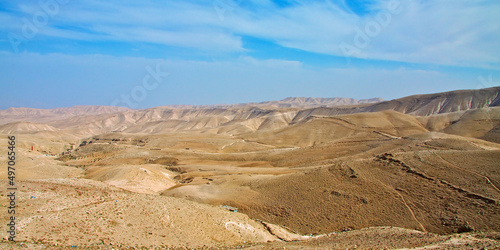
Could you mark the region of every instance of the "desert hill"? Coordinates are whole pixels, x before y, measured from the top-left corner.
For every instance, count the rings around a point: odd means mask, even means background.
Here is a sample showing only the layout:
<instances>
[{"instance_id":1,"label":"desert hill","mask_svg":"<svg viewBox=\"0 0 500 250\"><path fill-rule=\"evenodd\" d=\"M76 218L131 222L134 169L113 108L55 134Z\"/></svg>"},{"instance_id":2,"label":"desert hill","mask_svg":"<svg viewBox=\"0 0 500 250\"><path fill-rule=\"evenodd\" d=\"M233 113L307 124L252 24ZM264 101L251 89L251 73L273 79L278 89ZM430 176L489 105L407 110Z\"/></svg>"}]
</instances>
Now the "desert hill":
<instances>
[{"instance_id":1,"label":"desert hill","mask_svg":"<svg viewBox=\"0 0 500 250\"><path fill-rule=\"evenodd\" d=\"M80 247L92 249L113 248L239 248L258 249L281 248L427 248L500 248L500 108L498 104L500 87L414 96L383 102L327 107L328 100L300 98L285 99L289 104L238 105L213 107L161 107L142 110L90 109L88 113L44 111L0 113L0 143L7 146L7 135L16 135L16 174L19 190L18 239L31 248ZM0 160L7 163L7 147L0 147ZM7 187L7 171L0 173L1 184ZM3 240L0 245L6 248L21 247ZM0 220L5 225L9 218L5 213ZM2 209L7 210L7 203L1 203Z\"/></svg>"},{"instance_id":2,"label":"desert hill","mask_svg":"<svg viewBox=\"0 0 500 250\"><path fill-rule=\"evenodd\" d=\"M0 132L5 134L20 133L38 132L43 131L56 131L60 130L47 124L40 123L24 122L12 122L14 123L3 124L5 125L0 125Z\"/></svg>"},{"instance_id":3,"label":"desert hill","mask_svg":"<svg viewBox=\"0 0 500 250\"><path fill-rule=\"evenodd\" d=\"M485 140L500 143L500 110L499 106L494 108L486 108L464 111L448 113L440 115L424 117L417 117L430 131L441 131L450 134L454 134L463 136L479 138Z\"/></svg>"},{"instance_id":4,"label":"desert hill","mask_svg":"<svg viewBox=\"0 0 500 250\"><path fill-rule=\"evenodd\" d=\"M360 105L336 107L331 108L323 107L301 110L294 119L294 123L311 116L332 116L346 114L373 112L378 112L388 110L393 110L402 113L420 116L426 116L483 108L494 107L500 106L500 87L496 87L486 89L453 91L435 94L417 95L365 105Z\"/></svg>"},{"instance_id":5,"label":"desert hill","mask_svg":"<svg viewBox=\"0 0 500 250\"><path fill-rule=\"evenodd\" d=\"M453 91L435 94L422 95L418 95L407 97L385 102L377 103L366 109L371 112L391 109L403 113L415 115L426 116L438 114L469 110L474 109L500 106L500 87L493 87L493 88L474 90L465 90Z\"/></svg>"},{"instance_id":6,"label":"desert hill","mask_svg":"<svg viewBox=\"0 0 500 250\"><path fill-rule=\"evenodd\" d=\"M386 111L377 113L364 113L326 117L316 117L312 116L302 122L288 126L278 130L271 130L254 133L248 139L253 140L257 140L262 143L286 146L298 146L303 147L317 145L336 141L336 140L348 138L367 138L370 134L390 138L399 138L403 136L420 133L424 133L429 131L413 116L407 115L393 111Z\"/></svg>"},{"instance_id":7,"label":"desert hill","mask_svg":"<svg viewBox=\"0 0 500 250\"><path fill-rule=\"evenodd\" d=\"M1 124L18 121L37 122L46 122L61 119L82 115L95 115L102 114L119 112L123 112L129 110L128 108L107 106L76 106L69 108L44 109L28 108L9 108L5 110L0 110L0 120Z\"/></svg>"},{"instance_id":8,"label":"desert hill","mask_svg":"<svg viewBox=\"0 0 500 250\"><path fill-rule=\"evenodd\" d=\"M250 105L230 105L226 107L161 107L142 110L125 110L115 107L79 107L51 110L9 109L0 112L1 123L8 123L12 121L39 121L66 132L83 136L88 136L112 132L139 133L164 133L178 131L196 131L208 133L217 133L236 134L261 130L283 128L292 124L299 123L307 120L311 117L329 117L341 115L392 110L412 115L425 116L484 108L493 107L500 105L500 87L487 89L456 91L434 94L407 97L390 101L333 107L305 108L290 107L278 108L267 104L260 107ZM295 98L288 98L277 103L329 103L331 99ZM334 102L338 104L339 100L333 98ZM24 133L23 129L19 129L18 133ZM86 115L76 115L84 112ZM8 132L17 132L12 129Z\"/></svg>"}]
</instances>

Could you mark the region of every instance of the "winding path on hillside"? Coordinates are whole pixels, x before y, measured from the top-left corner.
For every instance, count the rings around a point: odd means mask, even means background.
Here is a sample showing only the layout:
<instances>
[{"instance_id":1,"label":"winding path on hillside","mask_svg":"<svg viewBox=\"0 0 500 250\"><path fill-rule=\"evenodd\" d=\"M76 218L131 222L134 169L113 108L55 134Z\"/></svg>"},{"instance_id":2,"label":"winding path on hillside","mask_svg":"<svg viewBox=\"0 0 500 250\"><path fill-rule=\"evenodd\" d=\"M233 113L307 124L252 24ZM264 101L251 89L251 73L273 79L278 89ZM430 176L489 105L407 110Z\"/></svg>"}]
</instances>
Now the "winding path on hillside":
<instances>
[{"instance_id":1,"label":"winding path on hillside","mask_svg":"<svg viewBox=\"0 0 500 250\"><path fill-rule=\"evenodd\" d=\"M421 222L418 220L413 210L408 204L404 198L405 197L392 187L387 184L383 183L382 181L378 180L378 181L380 184L399 196L402 202L408 210L412 216L414 220L414 221L418 223L420 227L423 232L428 232Z\"/></svg>"},{"instance_id":2,"label":"winding path on hillside","mask_svg":"<svg viewBox=\"0 0 500 250\"><path fill-rule=\"evenodd\" d=\"M500 193L500 189L495 185L493 183L488 177L472 170L467 169L460 167L449 161L445 159L440 155L439 155L434 152L433 152L435 155L443 161L447 163L451 166L458 169L471 173L475 175L483 178L486 179L487 183L491 185L496 191Z\"/></svg>"}]
</instances>

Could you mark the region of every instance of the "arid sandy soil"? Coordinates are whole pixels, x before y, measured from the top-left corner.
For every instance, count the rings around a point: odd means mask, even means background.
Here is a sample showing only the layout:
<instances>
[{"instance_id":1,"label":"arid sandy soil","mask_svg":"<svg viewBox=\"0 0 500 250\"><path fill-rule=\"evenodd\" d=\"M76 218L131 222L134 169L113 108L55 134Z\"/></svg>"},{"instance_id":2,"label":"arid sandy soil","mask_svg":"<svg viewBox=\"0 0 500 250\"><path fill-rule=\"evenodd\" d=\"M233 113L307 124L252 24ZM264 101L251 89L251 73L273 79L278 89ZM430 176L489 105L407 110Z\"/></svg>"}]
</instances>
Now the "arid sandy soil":
<instances>
[{"instance_id":1,"label":"arid sandy soil","mask_svg":"<svg viewBox=\"0 0 500 250\"><path fill-rule=\"evenodd\" d=\"M30 248L116 248L120 249L165 247L182 248L313 249L445 248L470 249L500 249L500 186L500 108L496 107L433 113L429 116L414 116L425 112L421 109L413 115L390 110L336 115L331 109L277 108L261 109L238 107L233 109L161 108L145 111L123 111L99 109L90 116L77 115L54 120L52 112L39 121L18 121L12 111L0 129L0 159L5 167L7 160L7 135L16 135L17 235L15 243L8 242L6 229L1 231L2 240L0 247L6 249L26 246ZM8 224L7 197L4 191L0 224ZM3 170L0 175L3 190L7 190L7 173ZM430 110L430 103L414 105Z\"/></svg>"}]
</instances>

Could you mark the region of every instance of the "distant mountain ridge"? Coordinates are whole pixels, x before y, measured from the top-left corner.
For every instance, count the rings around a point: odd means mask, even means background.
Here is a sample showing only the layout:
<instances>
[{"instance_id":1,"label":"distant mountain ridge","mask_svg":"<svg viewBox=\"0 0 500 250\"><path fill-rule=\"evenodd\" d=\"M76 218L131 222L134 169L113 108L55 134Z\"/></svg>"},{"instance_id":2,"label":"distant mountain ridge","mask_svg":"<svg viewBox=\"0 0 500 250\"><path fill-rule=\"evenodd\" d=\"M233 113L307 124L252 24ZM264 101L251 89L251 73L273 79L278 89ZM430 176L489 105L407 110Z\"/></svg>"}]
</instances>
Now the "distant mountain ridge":
<instances>
[{"instance_id":1,"label":"distant mountain ridge","mask_svg":"<svg viewBox=\"0 0 500 250\"><path fill-rule=\"evenodd\" d=\"M230 108L252 106L256 107L269 108L304 108L327 107L332 107L363 104L382 102L385 99L380 98L362 99L360 100L352 98L337 97L329 98L300 97L299 97L288 97L281 100L275 101L253 102L248 103L230 104L199 105L176 105L162 106L157 108L167 107L180 108L194 108L198 109L209 108Z\"/></svg>"},{"instance_id":2,"label":"distant mountain ridge","mask_svg":"<svg viewBox=\"0 0 500 250\"><path fill-rule=\"evenodd\" d=\"M1 110L0 113L2 115L52 115L56 114L61 115L85 115L100 114L116 112L120 112L130 110L129 108L112 106L96 106L88 105L90 106L82 105L78 105L80 106L75 106L67 108L44 109L30 108L23 108L25 107L16 108L12 107L5 110Z\"/></svg>"},{"instance_id":3,"label":"distant mountain ridge","mask_svg":"<svg viewBox=\"0 0 500 250\"><path fill-rule=\"evenodd\" d=\"M138 110L116 107L94 106L81 106L70 108L47 110L20 108L12 108L0 111L0 133L25 132L44 130L53 132L54 128L73 134L86 135L94 135L113 132L138 133L166 133L180 131L198 131L206 133L214 133L237 134L253 132L259 130L270 130L286 127L294 124L306 122L312 117L330 117L339 115L390 111L419 116L427 116L500 106L500 87L485 89L452 91L442 93L410 96L394 100L370 103L380 99L357 100L346 98L289 98L279 101L273 101L256 104L243 104L216 106L188 106L176 107L168 106ZM355 105L341 105L341 103L355 103Z\"/></svg>"},{"instance_id":4,"label":"distant mountain ridge","mask_svg":"<svg viewBox=\"0 0 500 250\"><path fill-rule=\"evenodd\" d=\"M313 106L328 107L342 106L372 103L376 103L384 101L382 98L378 98L364 99L359 100L351 98L343 98L339 97L331 98L324 98L302 97L289 97L279 101L270 101L257 103L256 106L271 106L281 108L305 108Z\"/></svg>"},{"instance_id":5,"label":"distant mountain ridge","mask_svg":"<svg viewBox=\"0 0 500 250\"><path fill-rule=\"evenodd\" d=\"M391 110L406 114L421 116L428 116L440 114L484 108L500 106L500 86L491 88L474 90L461 90L438 93L434 94L416 95L365 105L359 105L336 107L324 107L301 110L294 119L294 123L311 116L331 116L349 114L371 112L377 112Z\"/></svg>"},{"instance_id":6,"label":"distant mountain ridge","mask_svg":"<svg viewBox=\"0 0 500 250\"><path fill-rule=\"evenodd\" d=\"M5 124L5 121L10 122L20 121L31 122L46 122L55 120L68 118L76 116L85 115L95 115L112 113L129 111L131 109L123 107L109 106L92 106L75 106L67 108L44 109L30 108L23 108L25 107L16 108L12 107L5 110L0 110L0 124Z\"/></svg>"},{"instance_id":7,"label":"distant mountain ridge","mask_svg":"<svg viewBox=\"0 0 500 250\"><path fill-rule=\"evenodd\" d=\"M46 122L60 119L64 119L76 116L85 115L96 115L130 111L139 111L123 107L109 106L73 106L75 107L49 109L27 108L9 108L5 110L0 110L0 124L4 124L12 122L22 121L29 122ZM327 107L331 107L372 103L383 101L381 98L376 98L360 100L349 98L342 98L338 97L332 98L293 97L292 97L287 98L279 101L270 101L254 103L229 104L211 105L174 105L158 107L156 108L165 108L196 109L219 108L229 109L234 108L239 108L251 106L266 108L304 108Z\"/></svg>"}]
</instances>

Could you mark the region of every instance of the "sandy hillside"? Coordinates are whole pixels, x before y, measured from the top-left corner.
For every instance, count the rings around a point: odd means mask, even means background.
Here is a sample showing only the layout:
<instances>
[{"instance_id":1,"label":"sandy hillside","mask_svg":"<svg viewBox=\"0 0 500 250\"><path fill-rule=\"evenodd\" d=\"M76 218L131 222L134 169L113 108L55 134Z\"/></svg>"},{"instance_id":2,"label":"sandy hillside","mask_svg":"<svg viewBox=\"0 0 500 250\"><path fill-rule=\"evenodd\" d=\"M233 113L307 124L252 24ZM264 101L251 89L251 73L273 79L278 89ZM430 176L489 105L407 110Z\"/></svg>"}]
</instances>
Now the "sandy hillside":
<instances>
[{"instance_id":1,"label":"sandy hillside","mask_svg":"<svg viewBox=\"0 0 500 250\"><path fill-rule=\"evenodd\" d=\"M58 248L121 249L167 247L179 248L320 249L436 248L481 249L500 248L500 143L500 108L497 103L499 87L484 90L460 91L402 98L398 100L358 103L349 106L317 107L326 103L350 101L295 98L261 104L203 107L161 107L143 110L134 110L99 107L55 110L10 109L0 112L0 145L7 145L7 135L16 135L16 179L18 188L17 243L0 242L2 248L18 248L25 244L31 248ZM0 148L0 161L7 164L7 146ZM0 173L3 190L7 188L7 171ZM7 225L8 213L2 213L0 223ZM7 203L3 201L1 210L7 211Z\"/></svg>"}]
</instances>

